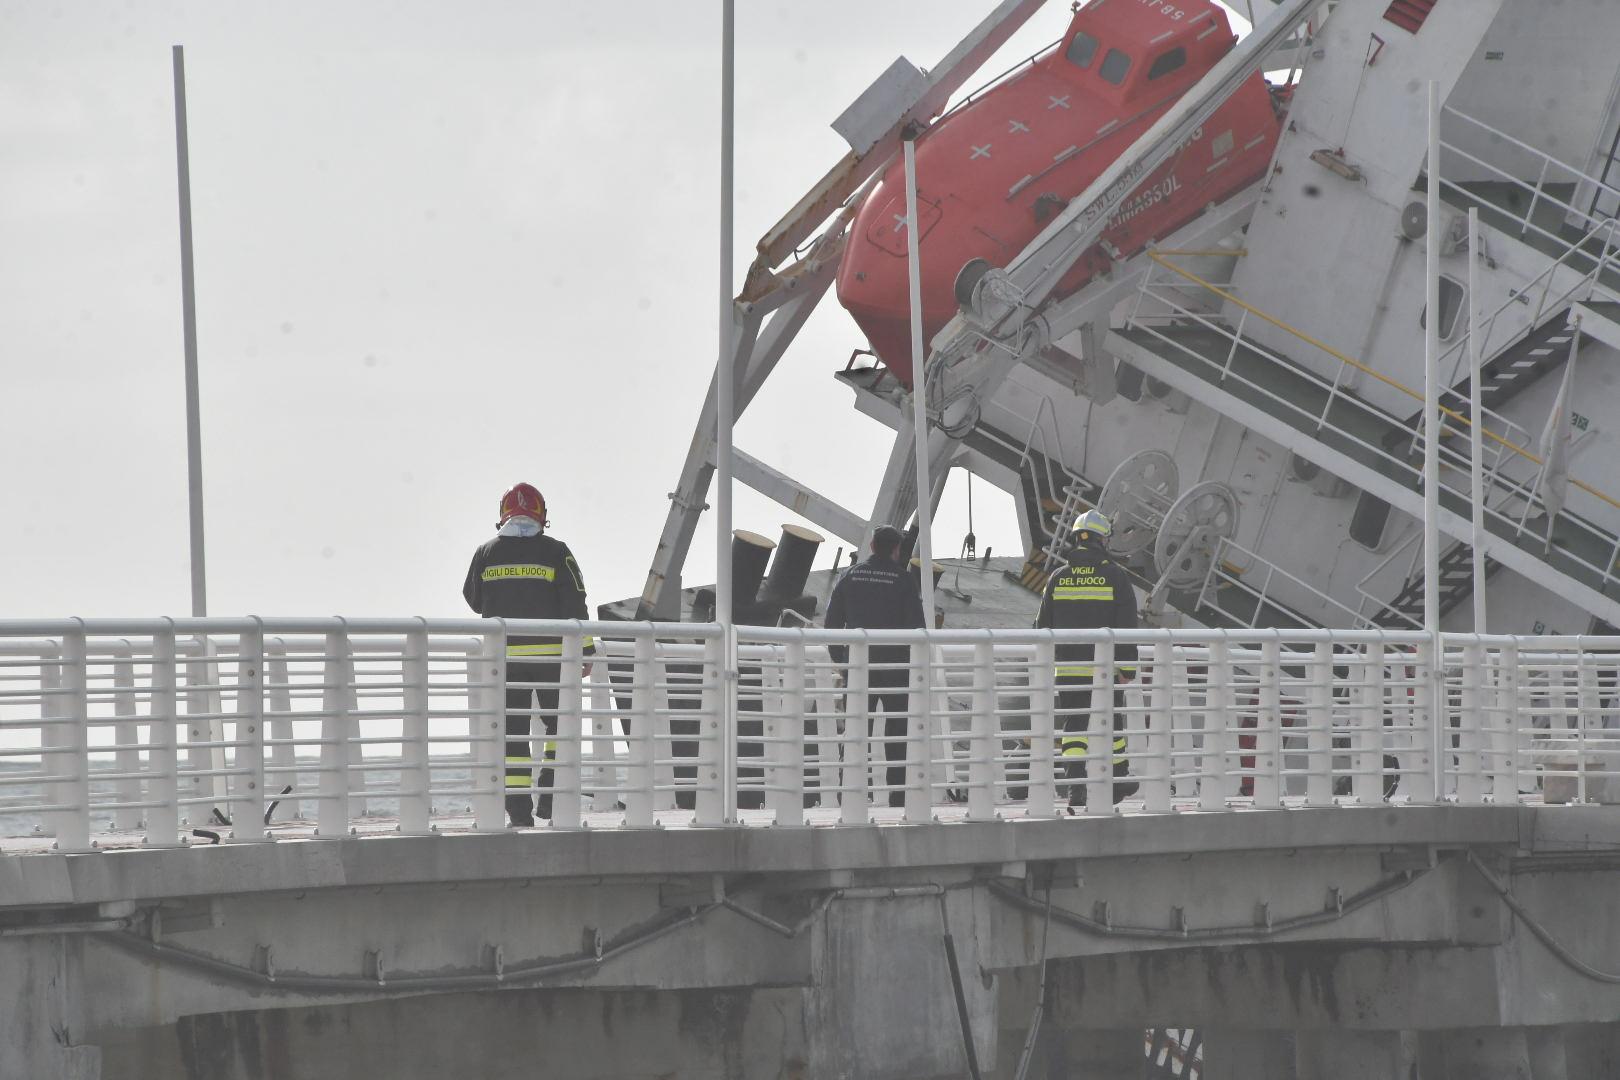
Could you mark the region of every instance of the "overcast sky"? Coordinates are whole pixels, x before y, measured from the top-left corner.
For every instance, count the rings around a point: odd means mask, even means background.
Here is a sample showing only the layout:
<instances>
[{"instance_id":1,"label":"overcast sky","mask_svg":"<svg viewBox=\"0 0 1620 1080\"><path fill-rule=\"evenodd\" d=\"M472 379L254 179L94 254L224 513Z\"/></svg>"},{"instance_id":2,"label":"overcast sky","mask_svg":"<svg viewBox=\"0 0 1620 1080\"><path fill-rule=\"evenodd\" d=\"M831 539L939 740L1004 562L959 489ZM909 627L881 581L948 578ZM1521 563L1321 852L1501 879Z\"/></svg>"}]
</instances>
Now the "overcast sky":
<instances>
[{"instance_id":1,"label":"overcast sky","mask_svg":"<svg viewBox=\"0 0 1620 1080\"><path fill-rule=\"evenodd\" d=\"M719 2L556 2L0 3L0 617L182 614L189 610L183 380L170 45L186 46L211 614L457 615L469 552L491 533L500 491L522 478L546 493L555 533L577 552L594 604L639 593L716 353ZM898 54L929 68L991 7L989 0L742 0L738 5L736 261L739 281L757 239L847 149L827 125ZM830 295L736 431L738 445L865 515L892 438L830 376L864 340ZM978 543L1018 554L1011 499L975 483ZM1050 2L985 72L987 76L1059 36L1069 5ZM773 535L789 514L739 486L734 524ZM936 528L935 552L954 555L965 529L963 481L956 480ZM685 574L688 586L713 579L712 515L706 515Z\"/></svg>"}]
</instances>

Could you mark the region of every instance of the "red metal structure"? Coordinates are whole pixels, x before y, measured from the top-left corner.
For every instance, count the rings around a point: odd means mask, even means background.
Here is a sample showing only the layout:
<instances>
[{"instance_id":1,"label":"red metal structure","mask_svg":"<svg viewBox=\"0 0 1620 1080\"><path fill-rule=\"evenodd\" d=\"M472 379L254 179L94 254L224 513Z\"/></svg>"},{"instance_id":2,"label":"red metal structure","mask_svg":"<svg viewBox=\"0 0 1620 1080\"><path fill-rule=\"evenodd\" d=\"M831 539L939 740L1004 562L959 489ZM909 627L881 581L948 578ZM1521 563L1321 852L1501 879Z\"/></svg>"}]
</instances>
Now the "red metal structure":
<instances>
[{"instance_id":1,"label":"red metal structure","mask_svg":"<svg viewBox=\"0 0 1620 1080\"><path fill-rule=\"evenodd\" d=\"M1095 0L1077 13L1059 44L1019 73L944 117L917 144L919 251L925 339L930 339L957 310L953 286L962 266L977 258L1001 268L1017 256L1051 219L1210 69L1236 43L1224 10L1205 0ZM1256 73L1174 155L1139 184L1098 244L1075 264L1054 295L1073 292L1113 263L1182 226L1203 208L1254 182L1268 166L1280 129L1264 78ZM908 386L911 378L903 165L896 160L860 208L837 279L837 293L885 364Z\"/></svg>"}]
</instances>

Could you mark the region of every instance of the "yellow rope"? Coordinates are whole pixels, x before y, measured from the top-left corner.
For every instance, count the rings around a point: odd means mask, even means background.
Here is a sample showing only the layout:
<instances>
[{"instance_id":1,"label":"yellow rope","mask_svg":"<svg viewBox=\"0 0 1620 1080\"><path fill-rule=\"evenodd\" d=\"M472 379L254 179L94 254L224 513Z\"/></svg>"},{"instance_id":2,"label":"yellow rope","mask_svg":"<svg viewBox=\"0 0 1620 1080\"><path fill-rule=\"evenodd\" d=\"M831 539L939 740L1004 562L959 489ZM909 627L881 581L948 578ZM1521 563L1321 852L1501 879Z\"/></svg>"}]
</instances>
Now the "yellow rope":
<instances>
[{"instance_id":1,"label":"yellow rope","mask_svg":"<svg viewBox=\"0 0 1620 1080\"><path fill-rule=\"evenodd\" d=\"M1365 373L1420 402L1424 401L1423 394L1388 376L1383 374L1249 304L1219 287L1163 258L1164 252L1153 250L1146 253L1154 261L1261 319L1326 353L1343 363ZM1544 466L1543 459L1482 426L1481 435L1539 466ZM1619 510L1620 501L1575 478L1570 478L1569 483ZM1441 404L1438 408L1446 417L1465 427L1471 426L1470 418Z\"/></svg>"}]
</instances>

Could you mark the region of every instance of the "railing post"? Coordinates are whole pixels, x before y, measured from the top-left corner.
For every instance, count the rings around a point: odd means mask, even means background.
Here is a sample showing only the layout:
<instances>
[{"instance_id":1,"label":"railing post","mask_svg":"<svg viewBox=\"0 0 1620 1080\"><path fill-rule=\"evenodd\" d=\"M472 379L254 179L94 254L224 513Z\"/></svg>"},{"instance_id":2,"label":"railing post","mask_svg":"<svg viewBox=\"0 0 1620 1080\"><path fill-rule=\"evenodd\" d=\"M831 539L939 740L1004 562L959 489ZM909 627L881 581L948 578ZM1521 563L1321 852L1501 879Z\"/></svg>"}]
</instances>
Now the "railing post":
<instances>
[{"instance_id":1,"label":"railing post","mask_svg":"<svg viewBox=\"0 0 1620 1080\"><path fill-rule=\"evenodd\" d=\"M1482 772L1481 735L1483 725L1480 713L1484 699L1482 689L1484 681L1484 649L1477 637L1462 647L1461 686L1459 700L1456 792L1458 803L1477 804L1484 801L1484 780Z\"/></svg>"},{"instance_id":2,"label":"railing post","mask_svg":"<svg viewBox=\"0 0 1620 1080\"><path fill-rule=\"evenodd\" d=\"M353 814L350 760L354 722L354 669L351 643L346 626L326 634L323 679L320 792L316 836L337 837L348 835Z\"/></svg>"},{"instance_id":3,"label":"railing post","mask_svg":"<svg viewBox=\"0 0 1620 1080\"><path fill-rule=\"evenodd\" d=\"M247 842L266 839L264 814L266 777L265 772L264 634L261 620L255 618L253 628L242 632L238 638L235 722L234 772L238 790L230 805L233 841Z\"/></svg>"},{"instance_id":4,"label":"railing post","mask_svg":"<svg viewBox=\"0 0 1620 1080\"><path fill-rule=\"evenodd\" d=\"M1169 641L1161 640L1145 647L1152 650L1151 689L1143 688L1148 709L1143 743L1141 788L1147 812L1164 813L1171 809L1170 777L1171 773L1170 732L1174 721L1173 702L1173 685L1177 677L1174 646ZM1139 672L1147 669L1139 664Z\"/></svg>"},{"instance_id":5,"label":"railing post","mask_svg":"<svg viewBox=\"0 0 1620 1080\"><path fill-rule=\"evenodd\" d=\"M972 708L970 719L967 804L969 820L989 820L994 818L997 799L995 759L999 742L996 708L998 702L993 642L987 639L974 644L972 674Z\"/></svg>"},{"instance_id":6,"label":"railing post","mask_svg":"<svg viewBox=\"0 0 1620 1080\"><path fill-rule=\"evenodd\" d=\"M1281 712L1280 691L1281 639L1274 633L1261 644L1261 666L1258 684L1253 789L1256 808L1275 808L1280 805L1281 787Z\"/></svg>"},{"instance_id":7,"label":"railing post","mask_svg":"<svg viewBox=\"0 0 1620 1080\"><path fill-rule=\"evenodd\" d=\"M1551 159L1543 156L1543 164L1533 194L1532 199L1523 219L1523 226L1520 233L1521 237L1526 235L1530 227L1537 204L1541 196Z\"/></svg>"},{"instance_id":8,"label":"railing post","mask_svg":"<svg viewBox=\"0 0 1620 1080\"><path fill-rule=\"evenodd\" d=\"M167 630L153 634L147 768L147 800L155 804L146 811L145 843L154 847L172 847L182 843L179 833L176 738L178 725L177 652L172 618L166 620Z\"/></svg>"},{"instance_id":9,"label":"railing post","mask_svg":"<svg viewBox=\"0 0 1620 1080\"><path fill-rule=\"evenodd\" d=\"M52 673L42 680L49 705L41 711L57 721L44 724L42 763L46 773L64 778L48 784L49 802L66 808L45 815L56 838L55 850L65 853L93 851L90 839L88 744L89 709L87 667L87 642L82 620L74 620L80 627L63 635L59 659Z\"/></svg>"},{"instance_id":10,"label":"railing post","mask_svg":"<svg viewBox=\"0 0 1620 1080\"><path fill-rule=\"evenodd\" d=\"M1331 642L1320 642L1314 648L1308 666L1305 708L1307 719L1306 739L1308 770L1306 784L1306 802L1309 807L1333 806L1332 732L1333 722L1332 696L1333 648Z\"/></svg>"},{"instance_id":11,"label":"railing post","mask_svg":"<svg viewBox=\"0 0 1620 1080\"><path fill-rule=\"evenodd\" d=\"M1430 634L1415 646L1412 684L1409 690L1412 702L1412 741L1417 758L1416 768L1405 770L1404 779L1410 782L1412 803L1433 803L1439 801L1441 790L1439 741L1441 725L1439 714L1440 705L1435 690L1434 673L1437 667L1435 648L1435 635Z\"/></svg>"},{"instance_id":12,"label":"railing post","mask_svg":"<svg viewBox=\"0 0 1620 1080\"><path fill-rule=\"evenodd\" d=\"M125 777L113 782L116 799L121 803L141 802L141 770L137 698L134 673L134 647L127 640L115 649L114 678L114 712L119 719L115 725L115 740L120 748L116 753L116 770ZM113 813L114 827L121 831L132 831L141 827L141 808L131 806L117 809Z\"/></svg>"},{"instance_id":13,"label":"railing post","mask_svg":"<svg viewBox=\"0 0 1620 1080\"><path fill-rule=\"evenodd\" d=\"M269 742L266 754L268 763L267 781L273 789L277 781L270 777L283 778L282 786L293 788L288 797L296 816L303 809L297 799L299 780L292 712L292 701L285 641L280 638L272 638L265 641L265 663L266 729Z\"/></svg>"},{"instance_id":14,"label":"railing post","mask_svg":"<svg viewBox=\"0 0 1620 1080\"><path fill-rule=\"evenodd\" d=\"M420 627L405 634L402 672L404 685L401 736L401 765L399 803L399 832L408 835L431 834L431 819L430 666L431 641L425 619L419 619Z\"/></svg>"},{"instance_id":15,"label":"railing post","mask_svg":"<svg viewBox=\"0 0 1620 1080\"><path fill-rule=\"evenodd\" d=\"M626 789L622 797L626 806L624 822L625 828L650 828L656 825L653 801L652 739L654 720L655 649L653 640L649 634L637 634L633 644L634 660L632 669L630 730L627 736L628 751Z\"/></svg>"},{"instance_id":16,"label":"railing post","mask_svg":"<svg viewBox=\"0 0 1620 1080\"><path fill-rule=\"evenodd\" d=\"M844 824L866 824L869 820L869 804L870 786L868 753L870 721L868 689L869 681L869 647L862 634L862 639L848 647L845 699L845 729L842 743L843 765L840 782L840 821Z\"/></svg>"},{"instance_id":17,"label":"railing post","mask_svg":"<svg viewBox=\"0 0 1620 1080\"><path fill-rule=\"evenodd\" d=\"M1383 641L1374 641L1364 646L1359 658L1360 670L1353 686L1357 701L1355 712L1355 737L1356 749L1352 789L1357 802L1366 805L1382 801L1384 788L1383 763L1384 753L1383 742L1386 687L1385 674L1385 647Z\"/></svg>"},{"instance_id":18,"label":"railing post","mask_svg":"<svg viewBox=\"0 0 1620 1080\"><path fill-rule=\"evenodd\" d=\"M1500 805L1515 804L1519 801L1518 779L1517 775L1519 755L1518 736L1518 642L1510 640L1498 647L1493 681L1490 693L1492 704L1492 717L1487 731L1491 754L1489 768L1493 801Z\"/></svg>"},{"instance_id":19,"label":"railing post","mask_svg":"<svg viewBox=\"0 0 1620 1080\"><path fill-rule=\"evenodd\" d=\"M675 669L679 666L668 654L660 655L658 639L654 635L651 639L654 652L653 720L650 749L654 811L673 810L678 807L674 753L670 723L672 715L672 693L678 676Z\"/></svg>"},{"instance_id":20,"label":"railing post","mask_svg":"<svg viewBox=\"0 0 1620 1080\"><path fill-rule=\"evenodd\" d=\"M505 712L506 678L506 631L503 623L481 636L478 649L468 658L467 677L473 806L475 827L478 831L497 832L504 830L506 717Z\"/></svg>"},{"instance_id":21,"label":"railing post","mask_svg":"<svg viewBox=\"0 0 1620 1080\"><path fill-rule=\"evenodd\" d=\"M573 829L580 827L583 788L581 770L583 721L582 716L584 672L583 635L576 622L574 629L563 636L559 672L558 704L556 717L555 754L552 766L552 828Z\"/></svg>"},{"instance_id":22,"label":"railing post","mask_svg":"<svg viewBox=\"0 0 1620 1080\"><path fill-rule=\"evenodd\" d=\"M604 639L598 639L597 663L603 664L602 676L592 679L587 690L589 706L584 712L589 725L592 750L589 765L591 810L596 811L610 810L623 804L623 789L620 782L620 763L617 746L622 734L614 729L617 712L616 686L622 685L613 679L612 651L618 643L610 644ZM586 769L582 767L582 798ZM625 644L633 649L633 642L627 639Z\"/></svg>"},{"instance_id":23,"label":"railing post","mask_svg":"<svg viewBox=\"0 0 1620 1080\"><path fill-rule=\"evenodd\" d=\"M1036 644L1032 669L1029 674L1030 703L1030 747L1027 815L1032 818L1048 818L1056 816L1055 755L1055 652L1052 637L1048 636Z\"/></svg>"},{"instance_id":24,"label":"railing post","mask_svg":"<svg viewBox=\"0 0 1620 1080\"><path fill-rule=\"evenodd\" d=\"M191 777L191 796L203 798L211 796L222 811L226 806L227 790L223 739L222 704L215 644L211 635L203 630L196 638L200 658L187 663L185 700L188 716L186 761Z\"/></svg>"},{"instance_id":25,"label":"railing post","mask_svg":"<svg viewBox=\"0 0 1620 1080\"><path fill-rule=\"evenodd\" d=\"M789 642L782 653L783 665L779 672L780 691L775 696L775 707L768 711L763 728L772 764L767 771L766 805L774 812L774 823L778 826L801 826L804 822L804 795L803 742L805 719L805 647L801 636Z\"/></svg>"},{"instance_id":26,"label":"railing post","mask_svg":"<svg viewBox=\"0 0 1620 1080\"><path fill-rule=\"evenodd\" d=\"M1093 671L1086 736L1087 740L1083 764L1085 775L1081 781L1086 795L1085 815L1090 816L1113 814L1113 786L1112 767L1114 734L1115 643L1111 634L1093 646Z\"/></svg>"},{"instance_id":27,"label":"railing post","mask_svg":"<svg viewBox=\"0 0 1620 1080\"><path fill-rule=\"evenodd\" d=\"M1228 776L1226 753L1231 716L1231 694L1232 666L1228 641L1222 637L1209 645L1203 731L1203 752L1200 759L1200 806L1206 810L1220 810L1226 807Z\"/></svg>"},{"instance_id":28,"label":"railing post","mask_svg":"<svg viewBox=\"0 0 1620 1080\"><path fill-rule=\"evenodd\" d=\"M934 728L932 650L926 637L909 645L909 684L905 769L904 820L908 822L928 822L931 817L931 733Z\"/></svg>"},{"instance_id":29,"label":"railing post","mask_svg":"<svg viewBox=\"0 0 1620 1080\"><path fill-rule=\"evenodd\" d=\"M1578 761L1581 801L1591 801L1592 784L1589 775L1589 759L1595 758L1600 788L1608 786L1601 782L1606 771L1606 756L1607 746L1602 724L1602 715L1596 671L1590 662L1590 655L1578 636L1576 642L1578 727L1580 734L1581 751Z\"/></svg>"},{"instance_id":30,"label":"railing post","mask_svg":"<svg viewBox=\"0 0 1620 1080\"><path fill-rule=\"evenodd\" d=\"M695 794L696 824L704 826L717 826L724 822L722 795L724 786L721 780L723 725L722 695L726 686L723 674L725 663L725 643L723 637L708 637L703 642L704 655L701 673L701 718L697 748L697 789Z\"/></svg>"}]
</instances>

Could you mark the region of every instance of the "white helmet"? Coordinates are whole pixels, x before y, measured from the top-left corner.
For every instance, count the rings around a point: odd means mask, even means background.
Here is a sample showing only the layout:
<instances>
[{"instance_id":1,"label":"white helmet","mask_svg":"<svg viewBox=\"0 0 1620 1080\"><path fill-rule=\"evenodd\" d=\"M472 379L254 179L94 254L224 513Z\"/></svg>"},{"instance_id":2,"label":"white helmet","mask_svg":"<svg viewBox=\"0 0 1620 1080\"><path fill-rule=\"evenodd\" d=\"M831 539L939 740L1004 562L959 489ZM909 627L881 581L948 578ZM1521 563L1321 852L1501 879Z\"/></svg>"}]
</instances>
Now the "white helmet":
<instances>
[{"instance_id":1,"label":"white helmet","mask_svg":"<svg viewBox=\"0 0 1620 1080\"><path fill-rule=\"evenodd\" d=\"M1077 536L1082 533L1088 533L1099 539L1106 539L1111 533L1111 525L1108 518L1097 509L1093 508L1087 510L1077 518L1072 528L1072 532Z\"/></svg>"}]
</instances>

